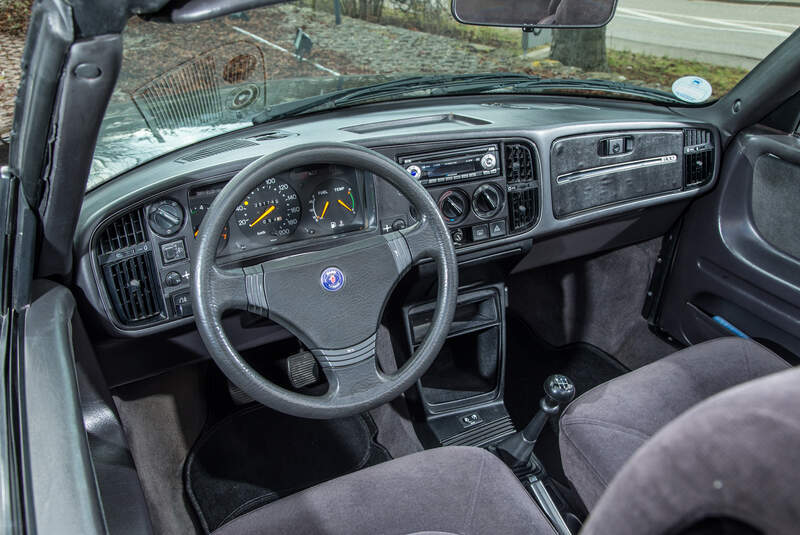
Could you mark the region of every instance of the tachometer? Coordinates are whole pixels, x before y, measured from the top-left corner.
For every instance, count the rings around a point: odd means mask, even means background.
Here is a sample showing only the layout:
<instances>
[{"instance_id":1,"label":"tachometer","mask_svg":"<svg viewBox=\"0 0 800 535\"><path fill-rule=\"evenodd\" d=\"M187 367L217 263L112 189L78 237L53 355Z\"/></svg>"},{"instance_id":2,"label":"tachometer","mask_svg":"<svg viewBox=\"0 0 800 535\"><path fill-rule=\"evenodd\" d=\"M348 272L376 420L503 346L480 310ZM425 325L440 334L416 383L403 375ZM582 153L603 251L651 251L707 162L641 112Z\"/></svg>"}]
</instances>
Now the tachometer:
<instances>
[{"instance_id":1,"label":"tachometer","mask_svg":"<svg viewBox=\"0 0 800 535\"><path fill-rule=\"evenodd\" d=\"M237 225L243 234L260 238L269 241L275 241L292 235L299 224L301 213L301 208L297 194L291 186L283 180L275 178L269 178L249 194L236 209L234 217Z\"/></svg>"},{"instance_id":2,"label":"tachometer","mask_svg":"<svg viewBox=\"0 0 800 535\"><path fill-rule=\"evenodd\" d=\"M351 224L357 213L358 207L355 194L351 186L342 180L332 179L321 184L314 192L309 202L309 208L313 218L318 224L334 229Z\"/></svg>"}]
</instances>

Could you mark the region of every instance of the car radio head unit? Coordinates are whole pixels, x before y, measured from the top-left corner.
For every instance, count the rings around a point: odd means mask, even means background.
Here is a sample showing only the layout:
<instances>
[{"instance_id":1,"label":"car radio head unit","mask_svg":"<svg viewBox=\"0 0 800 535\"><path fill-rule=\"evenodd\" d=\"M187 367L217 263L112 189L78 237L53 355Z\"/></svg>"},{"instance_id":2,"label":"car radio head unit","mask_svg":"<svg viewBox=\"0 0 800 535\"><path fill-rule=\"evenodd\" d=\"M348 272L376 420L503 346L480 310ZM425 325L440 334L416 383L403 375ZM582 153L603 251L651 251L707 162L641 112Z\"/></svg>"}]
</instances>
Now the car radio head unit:
<instances>
[{"instance_id":1,"label":"car radio head unit","mask_svg":"<svg viewBox=\"0 0 800 535\"><path fill-rule=\"evenodd\" d=\"M499 149L497 145L485 145L481 146L399 157L400 163L412 177L416 178L424 185L429 185L496 176L500 175L501 171L499 156Z\"/></svg>"}]
</instances>

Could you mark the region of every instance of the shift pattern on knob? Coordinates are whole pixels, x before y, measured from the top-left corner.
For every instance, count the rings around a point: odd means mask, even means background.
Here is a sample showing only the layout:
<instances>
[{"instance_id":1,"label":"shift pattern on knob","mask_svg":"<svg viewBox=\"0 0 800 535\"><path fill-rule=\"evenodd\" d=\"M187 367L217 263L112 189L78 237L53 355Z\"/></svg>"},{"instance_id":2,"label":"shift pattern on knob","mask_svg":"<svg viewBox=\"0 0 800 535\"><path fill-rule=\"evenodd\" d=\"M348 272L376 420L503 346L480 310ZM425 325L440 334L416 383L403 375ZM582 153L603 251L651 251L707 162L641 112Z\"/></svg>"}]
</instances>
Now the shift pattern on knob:
<instances>
[{"instance_id":1,"label":"shift pattern on knob","mask_svg":"<svg viewBox=\"0 0 800 535\"><path fill-rule=\"evenodd\" d=\"M548 377L545 382L544 387L545 393L548 398L556 404L561 405L569 403L575 397L575 388L574 384L566 375L556 374Z\"/></svg>"}]
</instances>

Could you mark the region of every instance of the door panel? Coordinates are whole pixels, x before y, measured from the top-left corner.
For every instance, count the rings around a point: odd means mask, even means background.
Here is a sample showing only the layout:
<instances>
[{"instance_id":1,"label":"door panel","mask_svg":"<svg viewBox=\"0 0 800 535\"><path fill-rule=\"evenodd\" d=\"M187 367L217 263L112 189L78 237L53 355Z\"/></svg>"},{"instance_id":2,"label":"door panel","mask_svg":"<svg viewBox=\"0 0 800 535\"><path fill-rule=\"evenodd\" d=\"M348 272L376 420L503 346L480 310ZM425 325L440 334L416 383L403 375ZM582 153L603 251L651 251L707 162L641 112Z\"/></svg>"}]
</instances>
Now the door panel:
<instances>
[{"instance_id":1,"label":"door panel","mask_svg":"<svg viewBox=\"0 0 800 535\"><path fill-rule=\"evenodd\" d=\"M742 133L730 144L724 156L722 172L717 189L690 207L679 234L679 241L655 320L656 326L684 344L694 344L712 338L731 335L734 331L722 325L725 321L788 358L800 355L800 226L796 223L800 218L800 141L796 136L777 133L773 130L754 128Z\"/></svg>"},{"instance_id":2,"label":"door panel","mask_svg":"<svg viewBox=\"0 0 800 535\"><path fill-rule=\"evenodd\" d=\"M772 154L759 156L755 166L753 181L752 209L754 222L757 230L770 244L796 258L800 258L800 231L797 220L800 204L800 165L780 158Z\"/></svg>"}]
</instances>

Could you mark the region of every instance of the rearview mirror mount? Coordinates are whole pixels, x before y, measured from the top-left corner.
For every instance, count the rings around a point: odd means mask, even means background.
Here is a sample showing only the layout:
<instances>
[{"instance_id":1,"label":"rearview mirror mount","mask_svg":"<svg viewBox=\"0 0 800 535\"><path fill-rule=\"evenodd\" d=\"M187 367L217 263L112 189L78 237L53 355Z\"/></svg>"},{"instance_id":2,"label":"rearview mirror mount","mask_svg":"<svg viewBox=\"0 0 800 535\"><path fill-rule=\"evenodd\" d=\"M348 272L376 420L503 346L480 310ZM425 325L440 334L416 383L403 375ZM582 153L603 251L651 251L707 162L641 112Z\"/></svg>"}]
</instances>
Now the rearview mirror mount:
<instances>
[{"instance_id":1,"label":"rearview mirror mount","mask_svg":"<svg viewBox=\"0 0 800 535\"><path fill-rule=\"evenodd\" d=\"M467 24L489 26L520 27L525 29L546 28L597 28L605 26L612 18L615 12L618 0L452 0L451 7L453 17L460 23Z\"/></svg>"}]
</instances>

